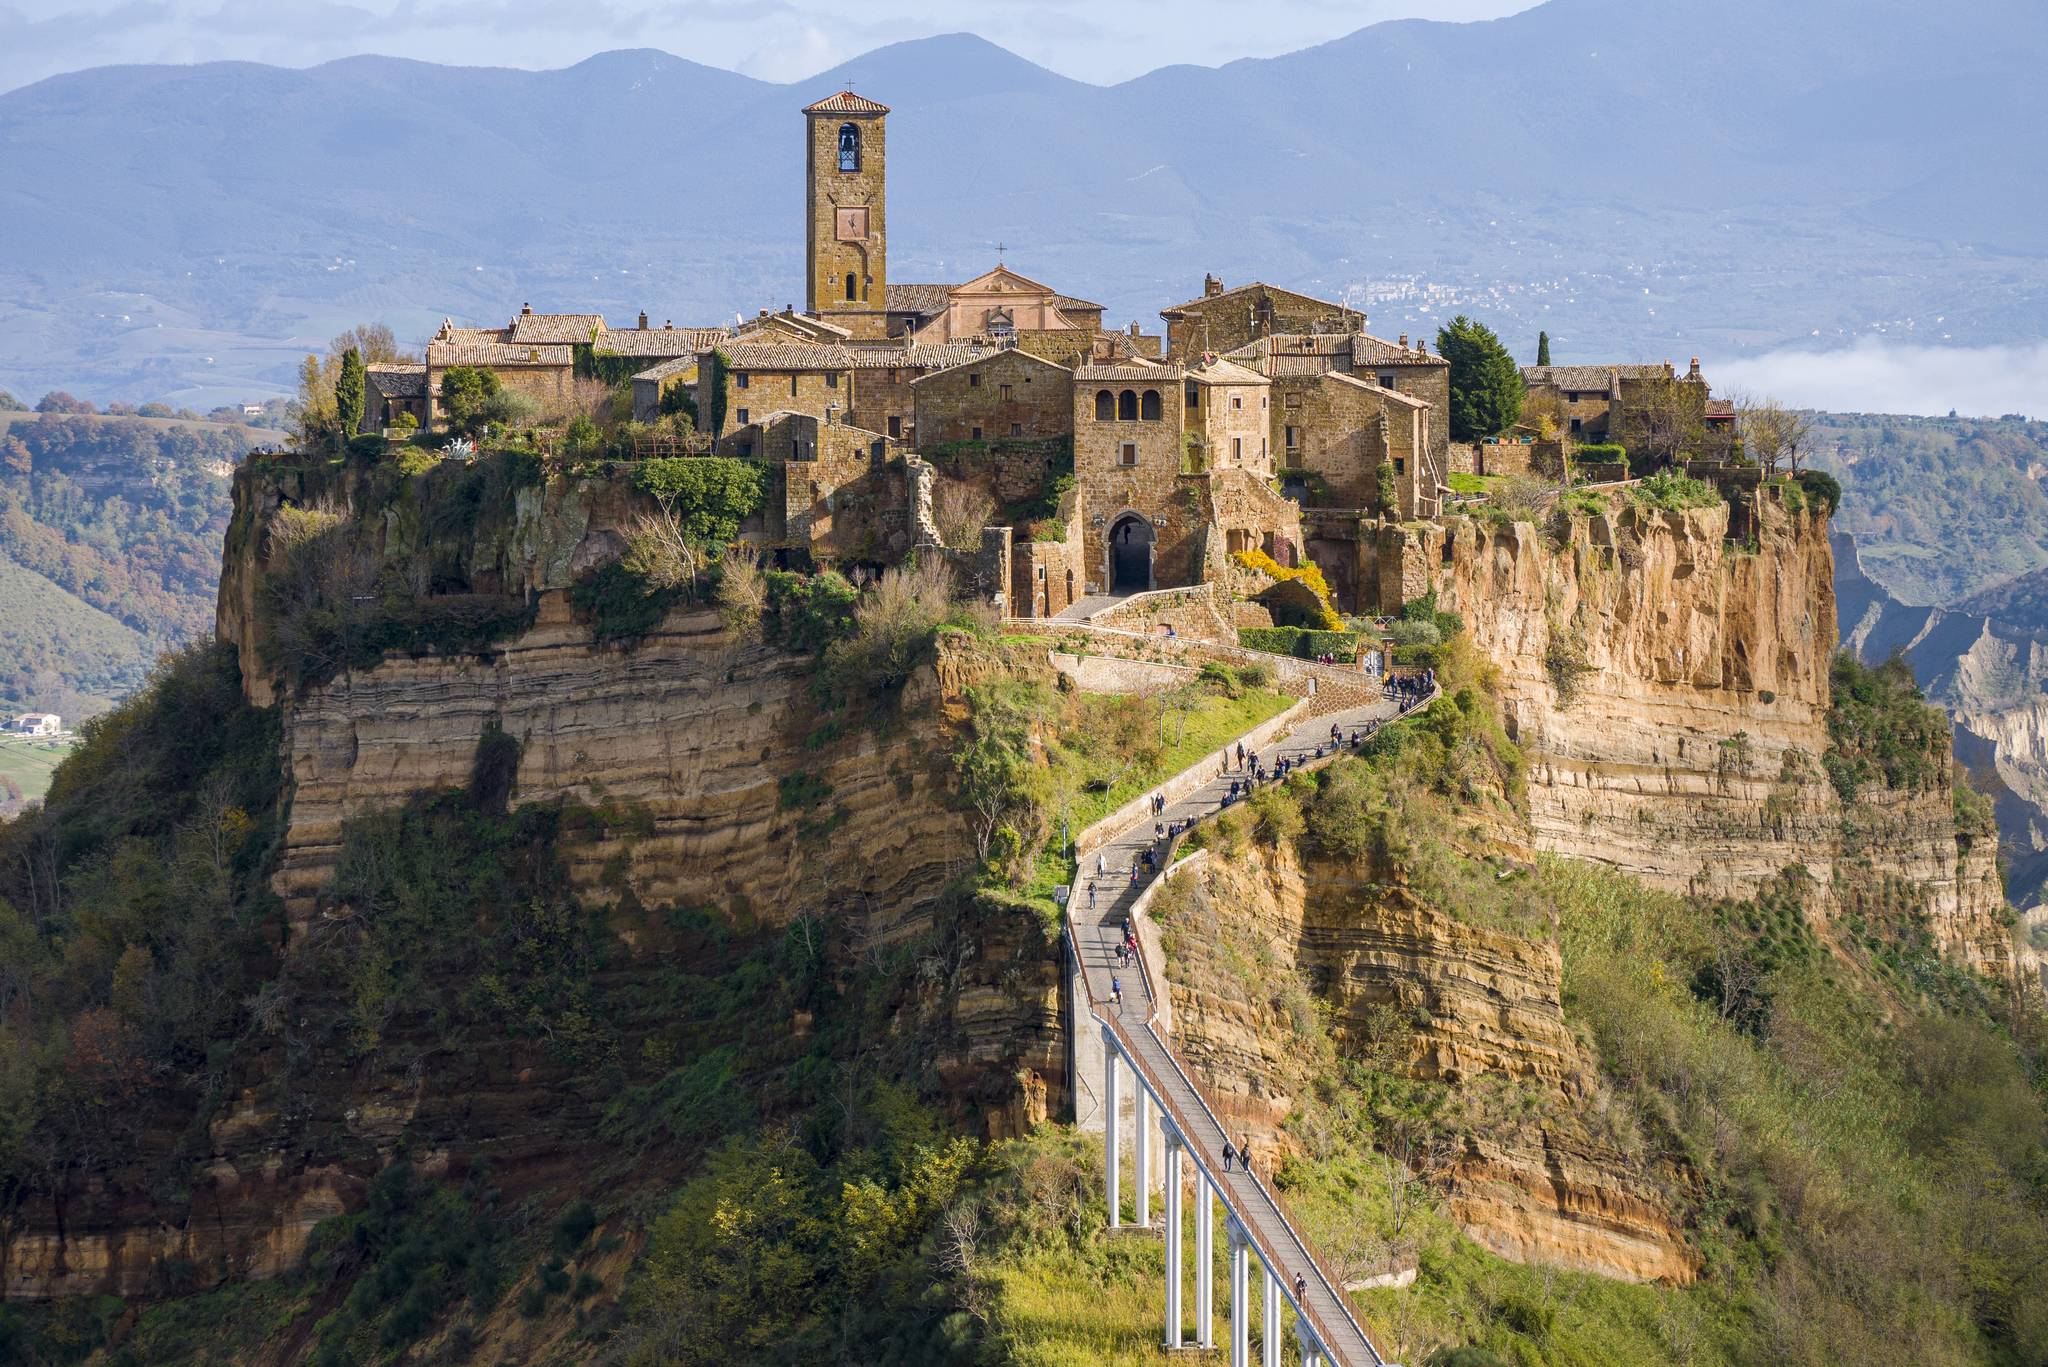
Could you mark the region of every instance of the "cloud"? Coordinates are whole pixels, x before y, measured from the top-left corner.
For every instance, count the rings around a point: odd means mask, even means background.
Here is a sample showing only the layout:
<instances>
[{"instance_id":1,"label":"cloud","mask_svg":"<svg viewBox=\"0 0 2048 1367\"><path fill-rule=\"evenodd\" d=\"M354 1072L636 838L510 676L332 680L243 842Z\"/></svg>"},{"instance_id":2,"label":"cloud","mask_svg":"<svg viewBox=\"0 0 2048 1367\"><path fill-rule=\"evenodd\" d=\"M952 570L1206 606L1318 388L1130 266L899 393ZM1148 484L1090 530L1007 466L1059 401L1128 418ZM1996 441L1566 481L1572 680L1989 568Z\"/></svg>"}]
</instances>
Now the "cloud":
<instances>
[{"instance_id":1,"label":"cloud","mask_svg":"<svg viewBox=\"0 0 2048 1367\"><path fill-rule=\"evenodd\" d=\"M2011 413L2048 417L2048 342L1977 347L1906 345L1865 338L1848 348L1826 351L1787 350L1717 363L1713 378L1717 388L1772 395L1792 405L1833 411L1941 415L1953 410L1970 417L1996 416Z\"/></svg>"}]
</instances>

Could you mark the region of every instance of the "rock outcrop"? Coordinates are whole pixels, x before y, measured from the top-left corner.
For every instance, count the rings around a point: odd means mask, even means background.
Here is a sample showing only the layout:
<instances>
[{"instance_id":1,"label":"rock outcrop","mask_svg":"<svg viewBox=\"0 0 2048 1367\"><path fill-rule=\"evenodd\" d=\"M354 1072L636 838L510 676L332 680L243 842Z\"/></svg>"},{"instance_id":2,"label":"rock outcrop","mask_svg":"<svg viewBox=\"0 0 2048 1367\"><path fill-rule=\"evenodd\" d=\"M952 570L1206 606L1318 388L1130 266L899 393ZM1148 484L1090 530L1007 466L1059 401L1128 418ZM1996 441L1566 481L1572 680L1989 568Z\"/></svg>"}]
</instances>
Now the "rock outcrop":
<instances>
[{"instance_id":1,"label":"rock outcrop","mask_svg":"<svg viewBox=\"0 0 2048 1367\"><path fill-rule=\"evenodd\" d=\"M1153 903L1164 933L1177 1043L1226 1119L1262 1148L1299 1146L1316 1128L1313 1076L1326 1063L1315 1001L1326 1005L1328 1045L1412 1077L1470 1091L1478 1106L1493 1086L1547 1099L1538 1112L1503 1106L1427 1166L1446 1192L1449 1212L1473 1237L1501 1254L1635 1280L1689 1283L1700 1267L1663 1192L1671 1175L1653 1176L1577 1115L1598 1097L1600 1079L1563 1015L1561 955L1555 941L1464 922L1382 887L1363 884L1341 863L1300 864L1291 849L1261 847L1231 857L1203 858Z\"/></svg>"}]
</instances>

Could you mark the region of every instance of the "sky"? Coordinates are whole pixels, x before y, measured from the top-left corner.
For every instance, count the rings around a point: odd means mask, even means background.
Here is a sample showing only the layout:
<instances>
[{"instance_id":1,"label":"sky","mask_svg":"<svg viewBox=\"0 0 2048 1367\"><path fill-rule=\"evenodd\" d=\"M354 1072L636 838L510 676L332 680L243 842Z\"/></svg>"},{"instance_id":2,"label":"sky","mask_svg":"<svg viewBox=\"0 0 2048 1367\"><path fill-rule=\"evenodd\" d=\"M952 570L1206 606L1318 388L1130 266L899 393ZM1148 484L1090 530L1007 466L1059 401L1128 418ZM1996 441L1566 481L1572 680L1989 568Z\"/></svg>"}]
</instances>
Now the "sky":
<instances>
[{"instance_id":1,"label":"sky","mask_svg":"<svg viewBox=\"0 0 2048 1367\"><path fill-rule=\"evenodd\" d=\"M297 68L364 52L457 64L557 68L609 49L649 47L776 82L796 81L890 42L967 30L1070 78L1112 84L1176 62L1215 65L1241 57L1271 56L1323 42L1382 20L1415 17L1455 20L1492 19L1532 7L1534 0L1142 0L360 0L0 0L0 91L87 66L239 59Z\"/></svg>"},{"instance_id":2,"label":"sky","mask_svg":"<svg viewBox=\"0 0 2048 1367\"><path fill-rule=\"evenodd\" d=\"M1976 347L1899 344L1866 337L1849 347L1827 351L1784 350L1747 358L1729 358L1714 365L1711 376L1717 391L1769 394L1793 405L1842 412L1906 413L1940 416L1952 410L1969 417L2025 416L2048 419L2048 343Z\"/></svg>"}]
</instances>

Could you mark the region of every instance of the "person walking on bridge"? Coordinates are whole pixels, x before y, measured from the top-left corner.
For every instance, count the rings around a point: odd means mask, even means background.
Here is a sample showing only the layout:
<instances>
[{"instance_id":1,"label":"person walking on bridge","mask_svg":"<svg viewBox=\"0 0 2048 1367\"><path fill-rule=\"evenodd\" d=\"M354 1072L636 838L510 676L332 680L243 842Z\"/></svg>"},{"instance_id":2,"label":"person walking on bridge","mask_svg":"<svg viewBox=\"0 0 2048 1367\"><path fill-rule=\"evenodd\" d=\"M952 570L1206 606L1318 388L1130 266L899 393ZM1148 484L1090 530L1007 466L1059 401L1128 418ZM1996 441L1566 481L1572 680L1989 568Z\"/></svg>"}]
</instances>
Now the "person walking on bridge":
<instances>
[{"instance_id":1,"label":"person walking on bridge","mask_svg":"<svg viewBox=\"0 0 2048 1367\"><path fill-rule=\"evenodd\" d=\"M1112 975L1111 995L1112 1001L1120 1013L1122 1002L1122 992L1120 976Z\"/></svg>"},{"instance_id":2,"label":"person walking on bridge","mask_svg":"<svg viewBox=\"0 0 2048 1367\"><path fill-rule=\"evenodd\" d=\"M1298 1272L1294 1281L1294 1286L1297 1306L1305 1300L1306 1286L1305 1276Z\"/></svg>"},{"instance_id":3,"label":"person walking on bridge","mask_svg":"<svg viewBox=\"0 0 2048 1367\"><path fill-rule=\"evenodd\" d=\"M1222 1165L1225 1172L1230 1171L1235 1151L1231 1143L1226 1137L1222 1152Z\"/></svg>"}]
</instances>

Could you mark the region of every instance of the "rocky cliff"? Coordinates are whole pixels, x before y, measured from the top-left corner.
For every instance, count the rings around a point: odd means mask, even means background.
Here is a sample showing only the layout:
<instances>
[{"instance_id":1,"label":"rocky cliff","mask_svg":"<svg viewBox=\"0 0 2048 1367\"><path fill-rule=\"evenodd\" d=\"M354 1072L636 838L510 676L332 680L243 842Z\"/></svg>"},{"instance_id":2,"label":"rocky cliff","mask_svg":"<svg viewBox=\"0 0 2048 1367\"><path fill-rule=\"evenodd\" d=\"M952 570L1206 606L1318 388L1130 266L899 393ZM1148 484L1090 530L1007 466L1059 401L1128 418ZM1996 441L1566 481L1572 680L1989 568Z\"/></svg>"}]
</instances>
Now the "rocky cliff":
<instances>
[{"instance_id":1,"label":"rocky cliff","mask_svg":"<svg viewBox=\"0 0 2048 1367\"><path fill-rule=\"evenodd\" d=\"M1666 1193L1678 1175L1649 1173L1580 1115L1602 1110L1601 1082L1562 1007L1562 962L1556 941L1463 921L1326 858L1303 863L1292 848L1263 846L1196 863L1154 905L1165 934L1177 1040L1225 1116L1265 1150L1313 1145L1318 1126L1317 1076L1327 1071L1322 1032L1333 1050L1467 1097L1473 1112L1454 1146L1417 1161L1445 1191L1449 1212L1475 1239L1506 1256L1641 1280L1689 1283L1699 1269Z\"/></svg>"},{"instance_id":2,"label":"rocky cliff","mask_svg":"<svg viewBox=\"0 0 2048 1367\"><path fill-rule=\"evenodd\" d=\"M1765 497L1756 505L1753 541L1730 540L1728 505L1668 512L1617 504L1600 514L1561 516L1546 528L1455 519L1445 534L1417 538L1441 604L1463 616L1474 645L1497 670L1505 724L1529 757L1529 821L1538 848L1607 863L1656 885L1706 896L1748 897L1791 865L1803 866L1823 894L1815 909L1825 916L1876 869L1915 888L1943 948L1998 975L2022 969L1997 879L1994 842L1958 835L1944 756L1936 783L1919 793L1867 787L1846 807L1820 764L1829 747L1829 668L1837 647L1833 560L1823 515Z\"/></svg>"}]
</instances>

